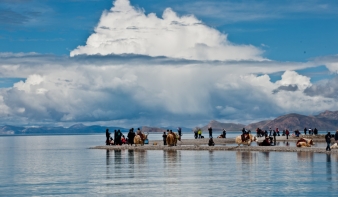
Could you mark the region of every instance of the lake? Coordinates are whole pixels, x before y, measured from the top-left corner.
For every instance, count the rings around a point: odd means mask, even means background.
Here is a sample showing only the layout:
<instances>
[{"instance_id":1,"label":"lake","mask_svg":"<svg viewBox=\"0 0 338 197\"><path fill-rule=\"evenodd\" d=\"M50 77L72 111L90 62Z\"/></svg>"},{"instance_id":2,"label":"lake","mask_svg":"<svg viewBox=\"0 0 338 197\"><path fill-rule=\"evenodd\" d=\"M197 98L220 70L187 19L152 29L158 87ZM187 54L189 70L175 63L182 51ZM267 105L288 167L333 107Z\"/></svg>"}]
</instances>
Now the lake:
<instances>
[{"instance_id":1,"label":"lake","mask_svg":"<svg viewBox=\"0 0 338 197\"><path fill-rule=\"evenodd\" d=\"M104 144L105 135L61 135L39 136L0 136L0 196L42 196L46 195L59 196L208 196L326 196L336 196L338 189L338 155L323 154L303 152L299 153L287 152L253 152L219 151L132 151L125 150L119 151L111 151L91 149L88 148Z\"/></svg>"}]
</instances>

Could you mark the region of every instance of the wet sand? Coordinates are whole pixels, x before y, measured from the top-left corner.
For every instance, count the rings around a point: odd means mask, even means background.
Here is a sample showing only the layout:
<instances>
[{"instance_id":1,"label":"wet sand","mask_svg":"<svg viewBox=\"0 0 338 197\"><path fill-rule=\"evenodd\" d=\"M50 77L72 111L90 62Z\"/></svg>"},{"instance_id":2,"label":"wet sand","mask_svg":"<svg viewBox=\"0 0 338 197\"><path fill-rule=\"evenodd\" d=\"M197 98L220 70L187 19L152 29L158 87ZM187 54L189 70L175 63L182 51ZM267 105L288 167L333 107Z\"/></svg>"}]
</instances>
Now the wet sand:
<instances>
[{"instance_id":1,"label":"wet sand","mask_svg":"<svg viewBox=\"0 0 338 197\"><path fill-rule=\"evenodd\" d=\"M143 145L145 146L137 145L135 148L135 145L131 146L130 145L114 146L101 146L91 147L91 149L119 150L195 150L207 150L230 151L258 151L265 152L269 151L282 152L312 152L317 153L338 154L338 149L333 149L330 151L325 150L326 147L311 147L301 148L294 146L252 146L242 145L238 146L234 145L236 139L232 138L221 139L219 138L214 138L215 146L208 146L208 137L203 139L182 139L182 141L178 141L177 146L164 146L162 140L150 140L148 144ZM277 136L275 141L286 141L294 142L298 141L302 137L304 137L313 139L314 143L319 142L324 142L324 136L302 136L298 138L294 137L291 137L287 140L285 136ZM260 142L265 138L258 138L258 141Z\"/></svg>"}]
</instances>

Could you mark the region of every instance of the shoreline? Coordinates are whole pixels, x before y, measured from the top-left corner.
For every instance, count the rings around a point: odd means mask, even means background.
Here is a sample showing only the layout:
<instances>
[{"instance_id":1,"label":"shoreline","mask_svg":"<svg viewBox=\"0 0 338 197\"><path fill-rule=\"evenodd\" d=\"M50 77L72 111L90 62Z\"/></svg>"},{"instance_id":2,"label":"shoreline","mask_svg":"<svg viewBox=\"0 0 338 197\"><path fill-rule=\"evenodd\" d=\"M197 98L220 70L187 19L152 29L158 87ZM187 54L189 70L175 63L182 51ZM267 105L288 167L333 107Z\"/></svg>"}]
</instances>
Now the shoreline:
<instances>
[{"instance_id":1,"label":"shoreline","mask_svg":"<svg viewBox=\"0 0 338 197\"><path fill-rule=\"evenodd\" d=\"M126 145L126 144L119 146L114 145L112 146L107 146L107 145L91 147L88 149L119 150L141 150L139 151L154 150L177 151L177 150L206 151L244 151L275 152L308 152L319 153L334 154L338 154L338 149L331 149L331 151L326 151L324 147L304 147L302 148L294 146L295 147L289 146L244 146L242 145L238 146L234 146L235 138L214 138L215 146L208 146L208 137L203 139L182 139L182 141L178 141L177 146L164 146L162 140L149 140L149 144L135 146ZM285 135L276 137L276 141L286 141L294 142L298 141L301 137L305 137L313 139L315 143L318 142L323 142L325 141L322 136L310 136L290 137L287 141ZM262 142L263 137L257 139Z\"/></svg>"}]
</instances>

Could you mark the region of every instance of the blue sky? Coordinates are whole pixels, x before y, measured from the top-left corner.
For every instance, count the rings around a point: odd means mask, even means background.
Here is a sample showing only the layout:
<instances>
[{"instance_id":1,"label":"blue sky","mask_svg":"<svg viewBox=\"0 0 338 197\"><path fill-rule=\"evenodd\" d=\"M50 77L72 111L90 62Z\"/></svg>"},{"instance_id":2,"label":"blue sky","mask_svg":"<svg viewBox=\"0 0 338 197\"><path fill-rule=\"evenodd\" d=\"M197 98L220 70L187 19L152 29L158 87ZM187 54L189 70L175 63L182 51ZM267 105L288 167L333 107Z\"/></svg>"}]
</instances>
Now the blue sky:
<instances>
[{"instance_id":1,"label":"blue sky","mask_svg":"<svg viewBox=\"0 0 338 197\"><path fill-rule=\"evenodd\" d=\"M272 1L250 1L250 3L243 1L178 1L174 0L168 1L160 1L144 0L140 1L132 0L133 5L143 9L148 13L154 12L160 17L165 8L170 7L181 15L193 14L206 24L228 34L229 41L240 44L251 44L261 48L265 51L264 56L277 61L305 61L315 57L336 54L338 53L337 25L338 21L338 3L334 1L296 1ZM70 50L85 43L86 38L91 34L100 17L103 10L108 10L112 5L112 0L86 0L82 1L52 0L45 1L23 0L11 1L1 1L0 8L2 13L0 17L0 26L1 30L0 37L1 41L0 52L29 52L48 53L60 55L68 55ZM226 6L232 6L224 11L221 9ZM255 11L251 5L257 5ZM209 10L205 10L206 5Z\"/></svg>"},{"instance_id":2,"label":"blue sky","mask_svg":"<svg viewBox=\"0 0 338 197\"><path fill-rule=\"evenodd\" d=\"M321 0L299 1L227 1L129 0L121 0L115 5L113 0L1 0L0 5L0 56L1 60L0 85L0 110L3 123L22 121L22 124L70 124L75 122L109 124L120 126L127 124L152 124L161 126L185 123L189 126L204 124L213 119L230 122L249 123L255 121L272 118L287 113L315 114L325 110L338 110L335 100L335 92L338 88L331 86L336 79L338 46L338 2ZM82 94L93 95L88 99L78 98ZM175 94L192 94L195 97L184 97ZM148 94L155 95L152 101L146 100ZM215 76L205 80L203 74ZM104 99L97 98L95 94L108 97ZM21 95L22 99L15 99L15 95ZM198 82L194 81L195 77L201 77ZM114 104L108 103L109 99L114 100ZM92 78L91 74L95 74L98 78ZM200 95L200 90L208 93ZM242 98L250 94L251 98ZM310 109L306 105L316 106ZM142 96L135 96L136 91ZM83 91L72 91L78 88ZM164 31L168 28L172 33ZM113 73L106 76L108 71ZM177 79L176 75L184 79Z\"/></svg>"}]
</instances>

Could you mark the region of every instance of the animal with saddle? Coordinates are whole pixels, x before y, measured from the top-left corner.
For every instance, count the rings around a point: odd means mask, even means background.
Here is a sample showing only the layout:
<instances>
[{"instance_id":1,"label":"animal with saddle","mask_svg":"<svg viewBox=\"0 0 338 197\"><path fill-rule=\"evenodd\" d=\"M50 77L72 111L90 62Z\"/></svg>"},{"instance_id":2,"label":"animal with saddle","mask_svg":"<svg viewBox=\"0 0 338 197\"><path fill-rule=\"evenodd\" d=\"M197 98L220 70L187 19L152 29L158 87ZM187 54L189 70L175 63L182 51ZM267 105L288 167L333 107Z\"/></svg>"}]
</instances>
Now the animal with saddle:
<instances>
[{"instance_id":1,"label":"animal with saddle","mask_svg":"<svg viewBox=\"0 0 338 197\"><path fill-rule=\"evenodd\" d=\"M168 146L175 146L177 145L177 141L180 141L181 140L179 135L178 134L173 132L169 132L167 136L166 141Z\"/></svg>"},{"instance_id":2,"label":"animal with saddle","mask_svg":"<svg viewBox=\"0 0 338 197\"><path fill-rule=\"evenodd\" d=\"M241 144L250 146L251 144L251 142L256 141L257 141L257 138L254 136L250 134L244 134L239 136L238 135L235 139L235 141L238 145L239 147L240 145Z\"/></svg>"},{"instance_id":3,"label":"animal with saddle","mask_svg":"<svg viewBox=\"0 0 338 197\"><path fill-rule=\"evenodd\" d=\"M138 134L134 137L134 143L136 147L139 143L142 147L144 145L144 141L147 139L148 135L149 134L140 133Z\"/></svg>"},{"instance_id":4,"label":"animal with saddle","mask_svg":"<svg viewBox=\"0 0 338 197\"><path fill-rule=\"evenodd\" d=\"M314 145L314 143L312 139L302 138L298 140L296 144L297 147L312 147L310 146Z\"/></svg>"}]
</instances>

